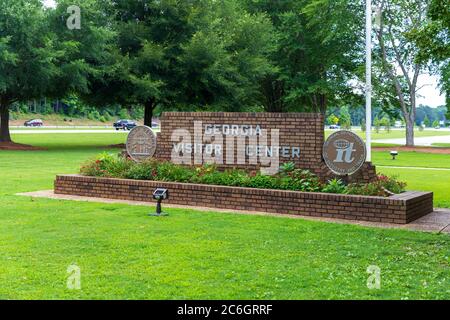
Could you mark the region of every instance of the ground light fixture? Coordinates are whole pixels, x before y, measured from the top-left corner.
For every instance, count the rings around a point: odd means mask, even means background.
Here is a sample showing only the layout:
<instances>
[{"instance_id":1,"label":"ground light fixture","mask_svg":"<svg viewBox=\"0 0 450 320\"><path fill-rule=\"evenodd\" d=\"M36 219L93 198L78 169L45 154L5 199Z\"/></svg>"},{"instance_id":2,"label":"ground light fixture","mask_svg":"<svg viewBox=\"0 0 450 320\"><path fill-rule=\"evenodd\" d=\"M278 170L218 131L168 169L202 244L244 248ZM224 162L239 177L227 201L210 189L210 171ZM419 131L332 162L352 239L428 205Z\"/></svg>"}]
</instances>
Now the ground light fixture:
<instances>
[{"instance_id":1,"label":"ground light fixture","mask_svg":"<svg viewBox=\"0 0 450 320\"><path fill-rule=\"evenodd\" d=\"M395 160L399 153L397 152L399 151L390 151L390 155L392 156L392 160Z\"/></svg>"},{"instance_id":2,"label":"ground light fixture","mask_svg":"<svg viewBox=\"0 0 450 320\"><path fill-rule=\"evenodd\" d=\"M152 216L166 216L169 214L162 212L161 205L162 201L168 199L169 197L169 193L168 189L161 188L157 188L153 193L153 199L157 200L156 211L157 212L149 215Z\"/></svg>"}]
</instances>

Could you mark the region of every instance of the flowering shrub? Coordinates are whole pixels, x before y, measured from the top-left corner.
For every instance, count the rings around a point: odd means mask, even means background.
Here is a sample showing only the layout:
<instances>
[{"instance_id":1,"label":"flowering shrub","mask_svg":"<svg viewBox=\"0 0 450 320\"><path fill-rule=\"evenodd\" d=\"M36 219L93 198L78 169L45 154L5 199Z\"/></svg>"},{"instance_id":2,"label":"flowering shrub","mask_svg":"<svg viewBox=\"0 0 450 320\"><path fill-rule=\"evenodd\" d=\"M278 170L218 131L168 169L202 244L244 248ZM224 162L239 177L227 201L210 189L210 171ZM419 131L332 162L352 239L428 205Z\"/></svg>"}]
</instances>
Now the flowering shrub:
<instances>
[{"instance_id":1,"label":"flowering shrub","mask_svg":"<svg viewBox=\"0 0 450 320\"><path fill-rule=\"evenodd\" d=\"M234 169L219 171L215 165L205 165L197 167L191 167L179 165L166 161L161 161L153 159L139 163L109 154L104 153L89 161L81 167L80 174L89 176L123 178L141 180L167 181L232 186L312 192L326 192L330 193L384 196L388 195L388 191L394 193L400 193L404 191L405 183L397 181L395 177L379 176L376 181L366 184L352 184L346 185L340 180L334 179L325 184L320 181L319 177L307 170L295 169L295 164L289 163L282 166L278 174L271 176L263 175L258 172L248 172L241 170Z\"/></svg>"},{"instance_id":2,"label":"flowering shrub","mask_svg":"<svg viewBox=\"0 0 450 320\"><path fill-rule=\"evenodd\" d=\"M406 187L406 183L404 182L398 181L396 176L392 176L390 177L383 175L378 175L377 179L379 184L384 188L389 191L396 194L404 192Z\"/></svg>"}]
</instances>

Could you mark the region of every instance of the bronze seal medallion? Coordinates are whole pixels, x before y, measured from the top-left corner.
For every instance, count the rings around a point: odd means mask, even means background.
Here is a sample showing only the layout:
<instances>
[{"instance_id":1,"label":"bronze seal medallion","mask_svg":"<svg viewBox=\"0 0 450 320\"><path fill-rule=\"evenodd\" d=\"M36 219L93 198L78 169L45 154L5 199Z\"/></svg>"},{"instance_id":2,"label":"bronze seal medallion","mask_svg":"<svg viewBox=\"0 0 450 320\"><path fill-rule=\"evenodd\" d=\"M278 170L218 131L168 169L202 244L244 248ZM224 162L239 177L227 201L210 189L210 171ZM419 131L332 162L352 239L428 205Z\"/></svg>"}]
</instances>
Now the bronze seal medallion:
<instances>
[{"instance_id":1,"label":"bronze seal medallion","mask_svg":"<svg viewBox=\"0 0 450 320\"><path fill-rule=\"evenodd\" d=\"M364 141L356 134L350 131L343 130L334 133L325 141L323 148L323 157L326 164L332 172L338 175L350 175L359 170L366 160L366 147Z\"/></svg>"},{"instance_id":2,"label":"bronze seal medallion","mask_svg":"<svg viewBox=\"0 0 450 320\"><path fill-rule=\"evenodd\" d=\"M156 150L156 136L150 127L146 126L137 126L131 130L128 136L126 144L126 149L128 154L134 161L139 162L144 161L152 157Z\"/></svg>"}]
</instances>

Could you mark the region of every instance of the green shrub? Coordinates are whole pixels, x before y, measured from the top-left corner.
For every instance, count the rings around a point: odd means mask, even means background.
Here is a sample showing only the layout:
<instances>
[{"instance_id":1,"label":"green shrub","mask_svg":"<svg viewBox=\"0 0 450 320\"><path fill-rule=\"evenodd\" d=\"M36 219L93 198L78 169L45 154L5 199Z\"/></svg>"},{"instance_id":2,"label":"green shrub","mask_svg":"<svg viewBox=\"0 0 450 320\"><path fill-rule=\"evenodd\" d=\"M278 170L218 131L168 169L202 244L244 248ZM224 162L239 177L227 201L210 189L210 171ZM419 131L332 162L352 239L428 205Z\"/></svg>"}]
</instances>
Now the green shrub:
<instances>
[{"instance_id":1,"label":"green shrub","mask_svg":"<svg viewBox=\"0 0 450 320\"><path fill-rule=\"evenodd\" d=\"M393 193L398 194L404 192L406 187L406 183L404 182L398 181L396 176L393 176L389 177L384 175L378 175L377 180L380 185L387 190Z\"/></svg>"},{"instance_id":2,"label":"green shrub","mask_svg":"<svg viewBox=\"0 0 450 320\"><path fill-rule=\"evenodd\" d=\"M248 183L247 187L255 188L270 189L279 189L279 188L276 182L276 178L267 175L257 174L248 181Z\"/></svg>"},{"instance_id":3,"label":"green shrub","mask_svg":"<svg viewBox=\"0 0 450 320\"><path fill-rule=\"evenodd\" d=\"M128 179L143 180L158 180L154 178L156 178L155 167L149 162L141 162L143 163L135 164L131 165L128 169L124 174L124 177ZM126 161L131 162L130 160L126 160Z\"/></svg>"},{"instance_id":4,"label":"green shrub","mask_svg":"<svg viewBox=\"0 0 450 320\"><path fill-rule=\"evenodd\" d=\"M293 162L289 162L282 164L280 167L280 173L285 174L287 174L295 170L295 163Z\"/></svg>"},{"instance_id":5,"label":"green shrub","mask_svg":"<svg viewBox=\"0 0 450 320\"><path fill-rule=\"evenodd\" d=\"M343 181L335 178L335 179L330 180L322 190L323 192L328 193L343 194L347 192L347 188Z\"/></svg>"},{"instance_id":6,"label":"green shrub","mask_svg":"<svg viewBox=\"0 0 450 320\"><path fill-rule=\"evenodd\" d=\"M322 184L317 176L308 170L295 169L295 170L288 174L291 180L290 183L291 186L290 190L298 190L308 192L317 192L322 190Z\"/></svg>"},{"instance_id":7,"label":"green shrub","mask_svg":"<svg viewBox=\"0 0 450 320\"><path fill-rule=\"evenodd\" d=\"M333 179L324 185L316 175L307 170L296 169L290 163L282 166L279 173L273 176L263 175L259 173L253 174L241 170L231 169L220 172L215 165L205 165L197 167L191 167L174 164L168 161L159 161L154 159L139 163L108 153L102 153L94 159L89 161L81 167L80 173L87 176L126 178L130 179L179 182L232 186L312 192L323 192L341 194L345 193L350 194L378 196L386 196L386 190L397 194L404 191L406 184L398 181L393 177L379 176L376 181L368 184L351 184L346 187L341 180Z\"/></svg>"},{"instance_id":8,"label":"green shrub","mask_svg":"<svg viewBox=\"0 0 450 320\"><path fill-rule=\"evenodd\" d=\"M191 179L195 172L193 169L171 163L171 162L166 161L158 164L155 168L156 170L157 180L164 181L186 182L190 182Z\"/></svg>"},{"instance_id":9,"label":"green shrub","mask_svg":"<svg viewBox=\"0 0 450 320\"><path fill-rule=\"evenodd\" d=\"M373 183L361 184L348 184L346 193L349 194L355 195L374 196L386 196L386 193L379 183L375 182L371 182Z\"/></svg>"}]
</instances>

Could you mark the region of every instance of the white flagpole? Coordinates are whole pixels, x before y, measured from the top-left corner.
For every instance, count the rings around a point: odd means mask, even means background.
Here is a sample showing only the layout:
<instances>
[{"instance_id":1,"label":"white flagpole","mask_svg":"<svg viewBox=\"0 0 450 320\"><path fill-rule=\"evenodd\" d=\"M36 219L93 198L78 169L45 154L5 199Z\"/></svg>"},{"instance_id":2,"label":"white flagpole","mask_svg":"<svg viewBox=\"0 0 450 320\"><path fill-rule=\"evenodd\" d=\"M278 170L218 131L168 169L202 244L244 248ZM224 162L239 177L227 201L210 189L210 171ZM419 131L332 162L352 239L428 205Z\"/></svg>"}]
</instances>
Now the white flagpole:
<instances>
[{"instance_id":1,"label":"white flagpole","mask_svg":"<svg viewBox=\"0 0 450 320\"><path fill-rule=\"evenodd\" d=\"M371 109L372 91L371 75L372 59L371 55L372 53L372 43L371 39L372 31L372 0L366 0L366 139L367 157L367 161L371 161L371 142L372 118Z\"/></svg>"}]
</instances>

